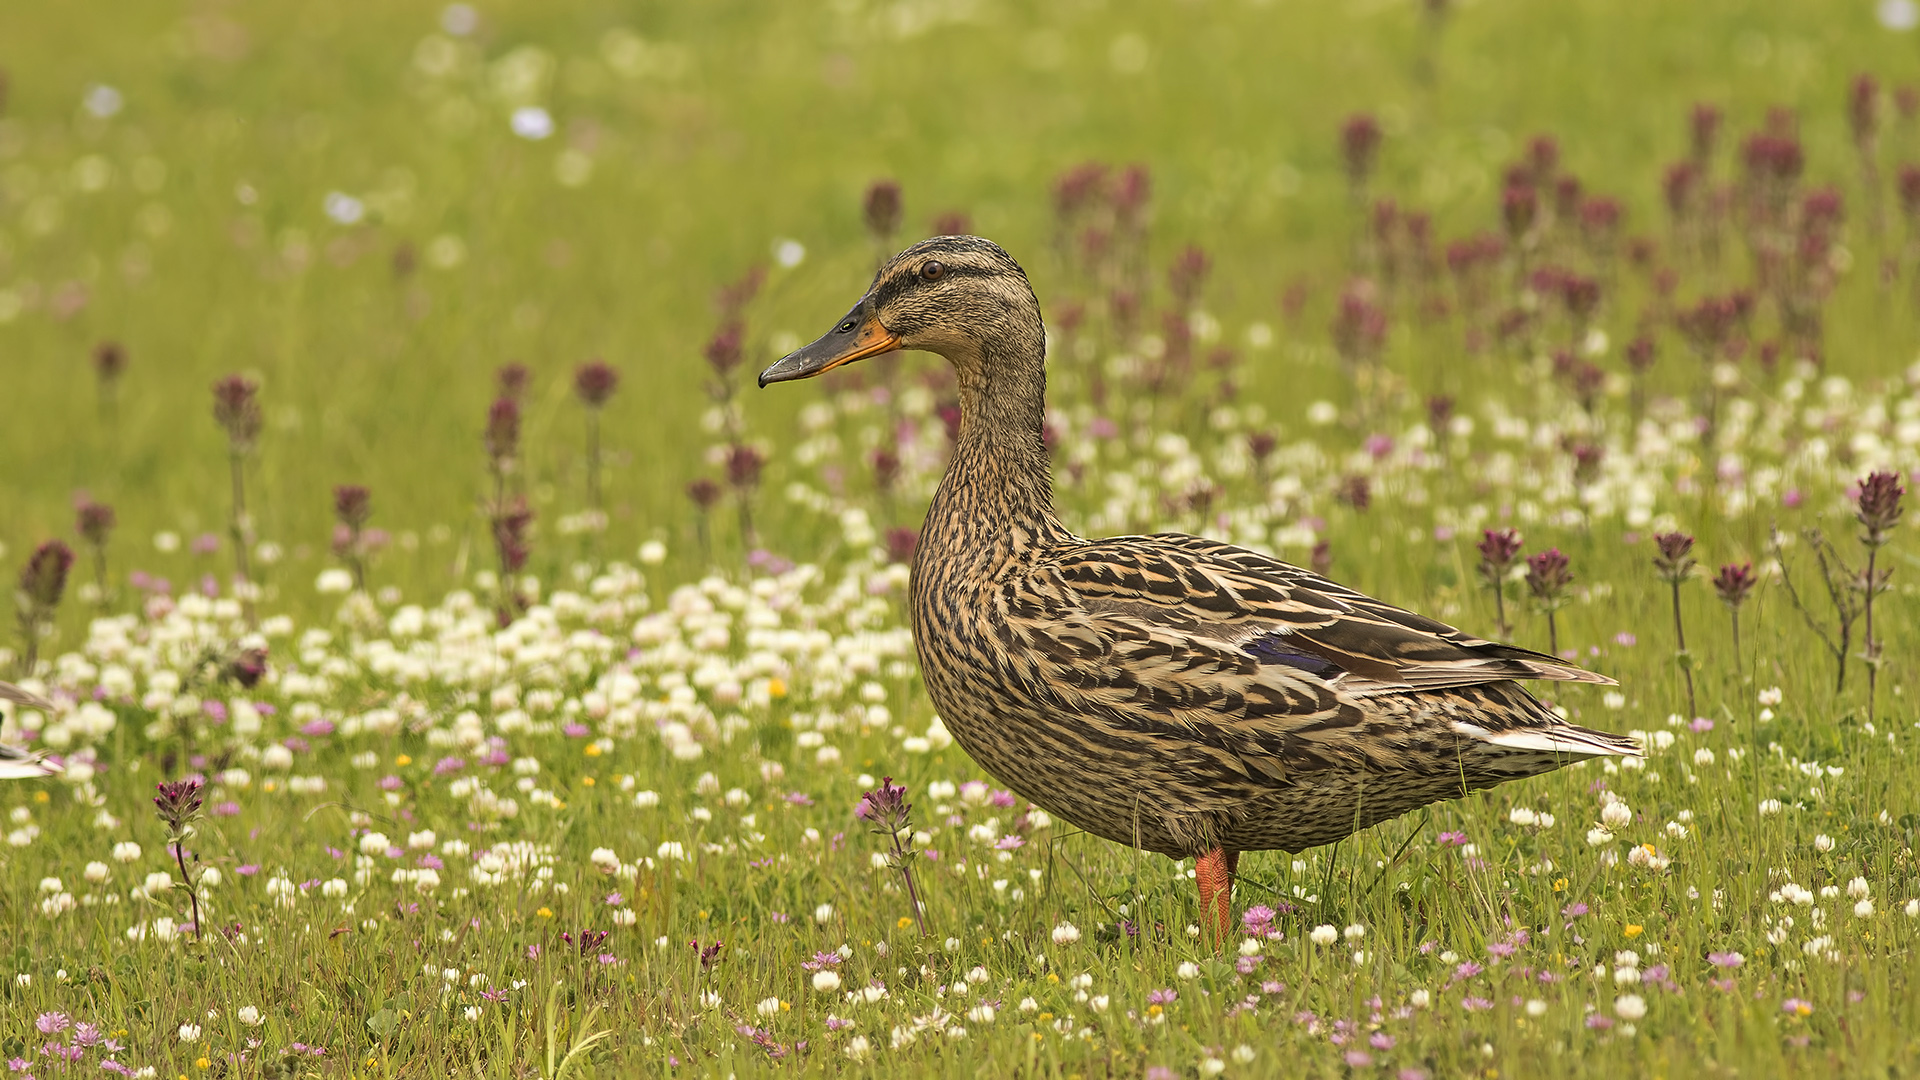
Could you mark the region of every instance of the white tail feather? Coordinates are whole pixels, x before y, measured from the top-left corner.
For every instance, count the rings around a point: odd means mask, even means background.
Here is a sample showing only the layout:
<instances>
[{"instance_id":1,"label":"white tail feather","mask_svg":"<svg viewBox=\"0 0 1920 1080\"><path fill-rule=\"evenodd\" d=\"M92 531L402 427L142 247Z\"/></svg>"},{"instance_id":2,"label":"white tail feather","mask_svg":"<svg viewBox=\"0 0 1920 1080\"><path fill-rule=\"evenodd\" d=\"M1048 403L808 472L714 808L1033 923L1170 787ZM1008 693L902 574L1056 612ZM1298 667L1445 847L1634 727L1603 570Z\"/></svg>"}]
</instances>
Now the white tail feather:
<instances>
[{"instance_id":1,"label":"white tail feather","mask_svg":"<svg viewBox=\"0 0 1920 1080\"><path fill-rule=\"evenodd\" d=\"M0 743L0 780L19 779L31 779L60 774L64 771L62 767L35 754L9 744Z\"/></svg>"},{"instance_id":2,"label":"white tail feather","mask_svg":"<svg viewBox=\"0 0 1920 1080\"><path fill-rule=\"evenodd\" d=\"M1456 721L1451 725L1455 731L1490 744L1512 749L1584 756L1641 756L1641 750L1630 741L1572 726L1515 728L1495 732L1464 721Z\"/></svg>"}]
</instances>

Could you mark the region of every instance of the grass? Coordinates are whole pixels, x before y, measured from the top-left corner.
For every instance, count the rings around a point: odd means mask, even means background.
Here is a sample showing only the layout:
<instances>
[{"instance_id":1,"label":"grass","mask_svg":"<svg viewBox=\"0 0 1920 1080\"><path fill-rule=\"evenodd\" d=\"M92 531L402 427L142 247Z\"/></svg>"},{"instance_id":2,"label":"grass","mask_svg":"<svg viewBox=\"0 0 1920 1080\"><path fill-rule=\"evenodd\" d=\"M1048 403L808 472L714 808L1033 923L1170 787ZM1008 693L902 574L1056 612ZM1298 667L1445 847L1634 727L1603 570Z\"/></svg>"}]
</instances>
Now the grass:
<instances>
[{"instance_id":1,"label":"grass","mask_svg":"<svg viewBox=\"0 0 1920 1080\"><path fill-rule=\"evenodd\" d=\"M1844 689L1780 575L1831 625L1805 529L1820 527L1858 565L1848 485L1873 469L1916 469L1913 267L1893 174L1920 146L1886 103L1879 152L1889 228L1874 229L1843 110L1853 73L1896 74L1910 44L1865 8L1482 3L1453 10L1437 39L1415 6L1065 4L1037 15L990 4L488 8L471 38L437 34L432 5L359 5L232 12L153 5L104 25L82 8L0 10L8 91L0 131L0 329L11 421L0 428L0 544L10 566L71 524L78 489L117 508L104 618L72 587L32 683L61 699L59 715L13 714L70 764L67 779L9 786L0 909L14 928L0 998L0 1053L45 1076L87 1022L153 1075L1081 1074L1412 1075L1905 1073L1916 1068L1914 770L1908 759L1913 543L1895 530L1876 616L1885 659L1872 706L1858 655ZM1087 534L1179 527L1271 549L1374 593L1483 633L1495 623L1472 543L1504 523L1572 558L1560 643L1622 684L1558 697L1577 721L1646 737L1645 768L1589 764L1431 808L1323 851L1249 854L1235 902L1276 907L1277 938L1200 940L1189 870L1028 815L946 740L918 681L888 529L913 527L945 460L938 361L923 356L742 399L738 430L771 458L752 501L761 554L752 559L727 506L702 519L682 491L727 448L700 354L716 324L711 295L790 237L806 249L750 305L743 376L846 309L876 258L859 196L880 175L904 182L907 236L956 209L1028 266L1058 335L1052 371L1062 514ZM1387 132L1369 192L1430 213L1441 241L1500 227L1502 173L1544 131L1589 192L1614 195L1658 254L1640 269L1548 232L1531 258L1603 280L1592 413L1549 357L1581 340L1550 289L1498 263L1494 308L1539 311L1529 330L1476 353L1457 311L1423 318L1421 295L1455 296L1444 268L1371 294L1336 133L1363 110ZM1846 200L1818 367L1799 363L1769 294L1717 395L1673 312L1753 281L1739 220L1718 263L1682 251L1660 202L1661 169L1686 153L1686 109L1703 99L1726 109L1718 178L1773 104L1798 109L1806 191L1832 183ZM1151 167L1143 328L1122 329L1105 284L1134 271L1067 257L1048 192L1053 177L1087 159ZM534 505L532 611L498 629L481 433L499 364L530 366L516 484ZM231 597L226 448L207 388L235 370L260 382L266 428L246 462L257 535L272 545L257 637ZM1680 586L1701 717L1686 712L1651 531L1695 533L1704 570L1752 559L1761 584L1741 612L1741 652L1706 581ZM914 802L927 938L852 806L888 774ZM391 544L370 560L371 596L325 590L334 485L365 483ZM623 372L603 419L609 521L604 531L559 528L585 506L585 420L568 373L598 355ZM1189 242L1209 253L1194 364L1148 392L1168 345L1166 267ZM211 784L188 847L207 926L197 939L151 786L190 773ZM1343 296L1379 305L1379 348L1343 358L1330 343ZM131 358L111 408L99 399L87 357L110 338ZM1545 648L1547 623L1513 582L1505 600L1519 643ZM1432 436L1424 400L1444 392L1472 430ZM515 136L508 115L539 104L558 125L546 140ZM273 662L258 686L236 681L230 662L260 644ZM1644 331L1660 358L1636 388L1625 343ZM90 84L111 84L125 104L104 119L81 107ZM360 202L352 225L328 218L330 191ZM883 490L869 462L894 450L900 476ZM1576 476L1575 446L1601 447L1595 476Z\"/></svg>"}]
</instances>

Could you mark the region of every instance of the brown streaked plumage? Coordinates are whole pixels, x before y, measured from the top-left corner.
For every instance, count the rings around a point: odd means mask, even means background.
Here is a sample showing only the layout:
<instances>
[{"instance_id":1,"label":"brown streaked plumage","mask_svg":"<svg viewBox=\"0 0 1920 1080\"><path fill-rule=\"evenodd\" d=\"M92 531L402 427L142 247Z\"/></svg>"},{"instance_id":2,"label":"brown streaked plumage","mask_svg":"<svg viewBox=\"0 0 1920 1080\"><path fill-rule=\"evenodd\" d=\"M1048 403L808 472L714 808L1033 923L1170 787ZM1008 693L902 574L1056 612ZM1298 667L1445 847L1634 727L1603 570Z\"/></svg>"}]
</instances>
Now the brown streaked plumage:
<instances>
[{"instance_id":1,"label":"brown streaked plumage","mask_svg":"<svg viewBox=\"0 0 1920 1080\"><path fill-rule=\"evenodd\" d=\"M1043 444L1044 331L1037 299L1021 267L997 245L978 237L939 237L913 246L883 265L865 296L832 332L767 369L760 385L808 377L853 360L900 348L944 355L957 372L962 417L954 457L928 512L912 567L912 622L927 689L952 735L986 771L1050 813L1095 835L1177 858L1196 856L1203 906L1222 935L1230 928L1229 890L1239 851L1321 846L1421 806L1593 756L1638 754L1627 738L1566 724L1518 684L1521 679L1612 682L1546 655L1477 638L1253 551L1178 533L1085 540L1066 530L1053 511L1050 463Z\"/></svg>"}]
</instances>

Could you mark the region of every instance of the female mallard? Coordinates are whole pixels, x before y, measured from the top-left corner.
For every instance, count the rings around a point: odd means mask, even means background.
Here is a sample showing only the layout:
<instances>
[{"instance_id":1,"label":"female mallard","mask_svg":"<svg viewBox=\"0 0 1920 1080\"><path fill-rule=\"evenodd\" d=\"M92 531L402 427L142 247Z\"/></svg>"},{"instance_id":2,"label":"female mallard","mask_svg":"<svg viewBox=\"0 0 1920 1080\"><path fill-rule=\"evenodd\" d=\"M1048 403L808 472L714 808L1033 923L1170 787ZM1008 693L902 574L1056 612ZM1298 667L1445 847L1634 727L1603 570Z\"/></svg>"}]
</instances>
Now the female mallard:
<instances>
[{"instance_id":1,"label":"female mallard","mask_svg":"<svg viewBox=\"0 0 1920 1080\"><path fill-rule=\"evenodd\" d=\"M811 377L853 361L906 348L939 353L956 369L962 419L953 458L928 512L912 566L912 624L926 686L948 729L978 764L1034 804L1095 835L1177 858L1195 856L1202 909L1222 936L1230 929L1230 887L1240 851L1321 846L1414 808L1593 756L1638 754L1630 740L1564 723L1513 680L1542 679L1608 684L1611 680L1538 653L1476 638L1253 551L1178 533L1085 540L1066 530L1053 511L1050 462L1043 444L1044 331L1037 299L1021 267L999 246L978 237L942 237L918 243L884 264L867 292L831 332L762 372L760 385Z\"/></svg>"}]
</instances>

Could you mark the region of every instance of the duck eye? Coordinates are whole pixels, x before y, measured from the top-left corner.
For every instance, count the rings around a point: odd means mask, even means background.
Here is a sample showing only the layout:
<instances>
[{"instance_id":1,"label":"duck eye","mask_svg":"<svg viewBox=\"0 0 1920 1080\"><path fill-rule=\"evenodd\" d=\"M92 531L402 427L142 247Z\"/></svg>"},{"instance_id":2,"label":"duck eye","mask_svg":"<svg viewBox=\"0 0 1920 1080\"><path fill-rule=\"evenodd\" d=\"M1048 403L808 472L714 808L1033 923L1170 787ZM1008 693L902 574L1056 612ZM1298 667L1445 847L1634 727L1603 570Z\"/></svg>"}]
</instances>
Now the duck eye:
<instances>
[{"instance_id":1,"label":"duck eye","mask_svg":"<svg viewBox=\"0 0 1920 1080\"><path fill-rule=\"evenodd\" d=\"M924 280L931 282L939 280L944 274L946 269L942 263L936 260L925 263L920 269L920 273Z\"/></svg>"},{"instance_id":2,"label":"duck eye","mask_svg":"<svg viewBox=\"0 0 1920 1080\"><path fill-rule=\"evenodd\" d=\"M852 332L855 327L854 321L850 320L841 325L838 332L845 333Z\"/></svg>"}]
</instances>

